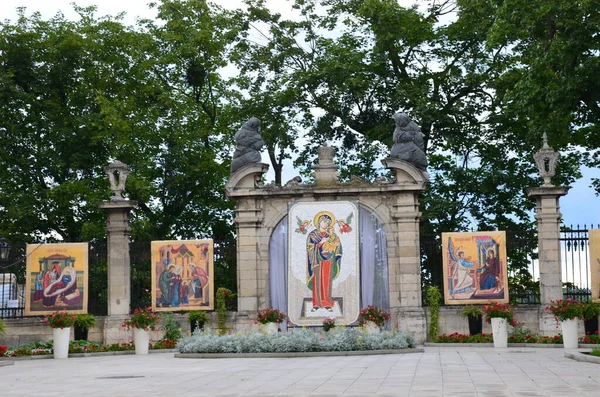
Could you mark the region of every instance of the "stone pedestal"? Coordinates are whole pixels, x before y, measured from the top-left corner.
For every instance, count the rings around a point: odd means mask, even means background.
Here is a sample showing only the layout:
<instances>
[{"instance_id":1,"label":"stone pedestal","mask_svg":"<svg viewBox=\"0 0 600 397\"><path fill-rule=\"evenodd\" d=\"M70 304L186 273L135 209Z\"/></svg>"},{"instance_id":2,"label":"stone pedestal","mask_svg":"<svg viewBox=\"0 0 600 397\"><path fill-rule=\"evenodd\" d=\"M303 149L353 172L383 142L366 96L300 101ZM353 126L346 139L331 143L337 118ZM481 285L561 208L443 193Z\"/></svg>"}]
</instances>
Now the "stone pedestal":
<instances>
[{"instance_id":1,"label":"stone pedestal","mask_svg":"<svg viewBox=\"0 0 600 397\"><path fill-rule=\"evenodd\" d=\"M103 330L103 343L108 345L109 344L130 342L132 340L131 331L127 331L122 325L124 321L128 318L128 315L111 315L113 316L108 316L104 319Z\"/></svg>"},{"instance_id":2,"label":"stone pedestal","mask_svg":"<svg viewBox=\"0 0 600 397\"><path fill-rule=\"evenodd\" d=\"M567 194L569 187L561 187L545 186L536 188L529 188L526 193L537 201L536 215L538 230L538 243L541 303L542 309L553 300L563 299L562 286L560 235L561 216L559 204L559 198ZM556 323L551 315L540 313L540 332L544 335L552 336L556 334Z\"/></svg>"},{"instance_id":3,"label":"stone pedestal","mask_svg":"<svg viewBox=\"0 0 600 397\"><path fill-rule=\"evenodd\" d=\"M130 212L136 205L136 201L122 200L112 200L99 203L98 206L106 211L107 215L107 226L108 242L107 246L108 256L108 315L112 316L116 315L121 316L130 314L130 260L129 249L130 229L129 218Z\"/></svg>"}]
</instances>

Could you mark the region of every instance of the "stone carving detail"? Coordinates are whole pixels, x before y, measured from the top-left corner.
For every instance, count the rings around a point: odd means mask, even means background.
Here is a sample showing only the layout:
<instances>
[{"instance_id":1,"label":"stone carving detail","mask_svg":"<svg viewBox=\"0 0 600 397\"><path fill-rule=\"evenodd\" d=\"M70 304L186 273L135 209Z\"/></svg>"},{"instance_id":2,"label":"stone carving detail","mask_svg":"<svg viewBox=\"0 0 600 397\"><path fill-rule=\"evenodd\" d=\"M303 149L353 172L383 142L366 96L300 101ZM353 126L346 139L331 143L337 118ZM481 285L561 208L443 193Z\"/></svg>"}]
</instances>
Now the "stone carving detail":
<instances>
[{"instance_id":1,"label":"stone carving detail","mask_svg":"<svg viewBox=\"0 0 600 397\"><path fill-rule=\"evenodd\" d=\"M392 147L390 157L397 158L409 162L422 171L426 171L428 163L424 150L424 140L419 126L414 122L410 118L406 113L398 113L393 116L396 126L393 135L394 144Z\"/></svg>"},{"instance_id":2,"label":"stone carving detail","mask_svg":"<svg viewBox=\"0 0 600 397\"><path fill-rule=\"evenodd\" d=\"M295 176L295 177L288 181L285 185L287 187L295 187L300 185L302 181L302 178L299 176Z\"/></svg>"},{"instance_id":3,"label":"stone carving detail","mask_svg":"<svg viewBox=\"0 0 600 397\"><path fill-rule=\"evenodd\" d=\"M541 177L543 178L544 182L543 187L552 187L551 178L555 175L555 171L556 163L559 157L559 153L552 148L548 145L547 135L544 131L543 138L543 145L541 149L533 155L535 162Z\"/></svg>"},{"instance_id":4,"label":"stone carving detail","mask_svg":"<svg viewBox=\"0 0 600 397\"><path fill-rule=\"evenodd\" d=\"M128 165L117 160L103 168L108 177L114 196L111 197L111 200L125 200L122 196L122 192L124 191L126 179L130 172L130 169Z\"/></svg>"},{"instance_id":5,"label":"stone carving detail","mask_svg":"<svg viewBox=\"0 0 600 397\"><path fill-rule=\"evenodd\" d=\"M264 144L263 140L260 133L260 122L257 118L252 117L239 129L235 135L236 146L231 165L231 173L233 173L244 166L248 164L261 162L261 156L260 151Z\"/></svg>"}]
</instances>

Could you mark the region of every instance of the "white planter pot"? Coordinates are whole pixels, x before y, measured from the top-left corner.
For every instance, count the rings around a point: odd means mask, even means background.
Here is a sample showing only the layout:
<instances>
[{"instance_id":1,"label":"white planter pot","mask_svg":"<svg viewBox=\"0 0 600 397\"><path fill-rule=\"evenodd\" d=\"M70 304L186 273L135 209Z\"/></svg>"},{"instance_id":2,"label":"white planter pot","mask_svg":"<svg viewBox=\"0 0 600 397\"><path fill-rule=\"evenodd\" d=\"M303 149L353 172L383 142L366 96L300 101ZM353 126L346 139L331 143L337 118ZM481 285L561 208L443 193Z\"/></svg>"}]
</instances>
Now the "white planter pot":
<instances>
[{"instance_id":1,"label":"white planter pot","mask_svg":"<svg viewBox=\"0 0 600 397\"><path fill-rule=\"evenodd\" d=\"M367 332L367 333L372 334L380 333L381 332L381 328L374 322L368 321L364 326L364 327Z\"/></svg>"},{"instance_id":2,"label":"white planter pot","mask_svg":"<svg viewBox=\"0 0 600 397\"><path fill-rule=\"evenodd\" d=\"M268 335L277 333L278 331L278 323L275 323L271 322L269 323L263 324L262 328L262 332Z\"/></svg>"},{"instance_id":3,"label":"white planter pot","mask_svg":"<svg viewBox=\"0 0 600 397\"><path fill-rule=\"evenodd\" d=\"M143 330L145 329L134 328L134 333L135 355L144 355L148 354L149 346L149 331Z\"/></svg>"},{"instance_id":4,"label":"white planter pot","mask_svg":"<svg viewBox=\"0 0 600 397\"><path fill-rule=\"evenodd\" d=\"M564 348L569 349L573 349L578 348L578 325L579 319L575 318L573 319L561 321L561 325L563 338L563 342Z\"/></svg>"},{"instance_id":5,"label":"white planter pot","mask_svg":"<svg viewBox=\"0 0 600 397\"><path fill-rule=\"evenodd\" d=\"M53 353L55 359L64 359L68 358L69 343L70 337L70 327L66 328L53 328Z\"/></svg>"},{"instance_id":6,"label":"white planter pot","mask_svg":"<svg viewBox=\"0 0 600 397\"><path fill-rule=\"evenodd\" d=\"M508 341L508 324L506 318L491 318L491 323L493 335L493 342L495 348L506 348Z\"/></svg>"}]
</instances>

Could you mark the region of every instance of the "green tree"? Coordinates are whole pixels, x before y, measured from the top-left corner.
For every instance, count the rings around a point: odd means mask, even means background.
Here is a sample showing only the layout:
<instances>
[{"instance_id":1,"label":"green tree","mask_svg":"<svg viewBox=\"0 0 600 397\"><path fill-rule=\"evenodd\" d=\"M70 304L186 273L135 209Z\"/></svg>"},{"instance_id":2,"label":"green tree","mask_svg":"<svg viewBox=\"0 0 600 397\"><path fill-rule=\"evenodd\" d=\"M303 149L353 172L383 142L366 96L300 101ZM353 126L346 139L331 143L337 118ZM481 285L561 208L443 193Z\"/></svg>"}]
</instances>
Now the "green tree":
<instances>
[{"instance_id":1,"label":"green tree","mask_svg":"<svg viewBox=\"0 0 600 397\"><path fill-rule=\"evenodd\" d=\"M286 82L286 88L295 90L299 111L319 114L308 133L311 144L302 151L298 164L308 168L318 144L335 141L340 143L338 159L345 177L353 173L371 179L380 174L373 160L388 155L394 126L391 116L398 111L408 112L421 126L430 163L431 184L423 199L424 231L463 230L476 224L480 228L519 228L529 223L533 203L524 197L524 187L536 185L533 164L529 156L541 142L538 137L527 145L518 144L519 136L495 128L504 119L492 88L496 78L506 67L505 47L489 50L480 30L489 28L461 18L443 23L441 18L457 9L452 2L431 2L427 10L402 7L394 0L367 0L289 1L298 12L297 18L287 20L269 11L263 1L247 0L249 30L263 36L267 44L248 40L241 43L248 54L244 62L268 69L272 81Z\"/></svg>"},{"instance_id":2,"label":"green tree","mask_svg":"<svg viewBox=\"0 0 600 397\"><path fill-rule=\"evenodd\" d=\"M217 71L227 64L226 48L236 38L235 22L216 7L209 8L204 1L175 2L165 1L159 7L161 22L143 21L136 27L124 26L119 17L95 17L95 7L77 8L79 21L68 21L60 14L45 22L38 13L27 17L23 8L17 23L0 23L0 81L4 88L0 93L0 138L7 143L0 148L0 216L0 230L15 240L33 241L48 236L65 241L78 241L104 237L104 216L95 203L109 197L108 184L102 168L116 158L133 167L126 187L129 198L139 201L139 209L134 211L132 226L134 238L142 240L178 237L199 237L230 238L232 229L231 214L232 204L224 197L223 190L228 174L231 145L230 118L235 98Z\"/></svg>"}]
</instances>

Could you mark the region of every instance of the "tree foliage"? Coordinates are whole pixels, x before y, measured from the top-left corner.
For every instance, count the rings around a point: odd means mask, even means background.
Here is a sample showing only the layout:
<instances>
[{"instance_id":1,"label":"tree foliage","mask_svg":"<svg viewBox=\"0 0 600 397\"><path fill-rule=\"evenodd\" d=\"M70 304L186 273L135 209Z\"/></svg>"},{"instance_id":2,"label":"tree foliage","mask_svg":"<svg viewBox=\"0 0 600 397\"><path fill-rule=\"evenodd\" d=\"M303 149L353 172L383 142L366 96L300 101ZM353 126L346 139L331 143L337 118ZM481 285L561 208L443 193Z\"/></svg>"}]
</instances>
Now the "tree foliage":
<instances>
[{"instance_id":1,"label":"tree foliage","mask_svg":"<svg viewBox=\"0 0 600 397\"><path fill-rule=\"evenodd\" d=\"M282 183L282 161L294 157L301 172L308 175L319 144L335 143L343 179L353 174L372 179L384 172L377 161L389 153L394 125L391 116L398 111L408 112L423 130L432 179L422 199L424 233L476 229L530 230L534 202L525 197L525 187L540 185L531 157L547 132L552 146L564 152L555 183L567 184L579 177L579 164L599 165L598 44L599 5L594 1L550 2L539 0L431 0L409 8L394 0L285 0L291 10L285 17L272 11L265 0L244 0L244 9L231 11L202 0L156 2L158 21L144 20L126 27L120 17L96 17L94 7L76 8L81 18L72 22L59 15L46 21L38 13L27 17L23 9L17 21L0 23L0 190L0 232L28 242L50 237L67 241L87 240L103 236L103 217L95 203L110 196L102 167L117 158L133 167L127 189L130 198L140 202L132 223L134 237L139 240L212 236L225 241L232 233L232 203L223 196L235 131L250 115L261 118L267 153L275 171L277 185Z\"/></svg>"}]
</instances>

